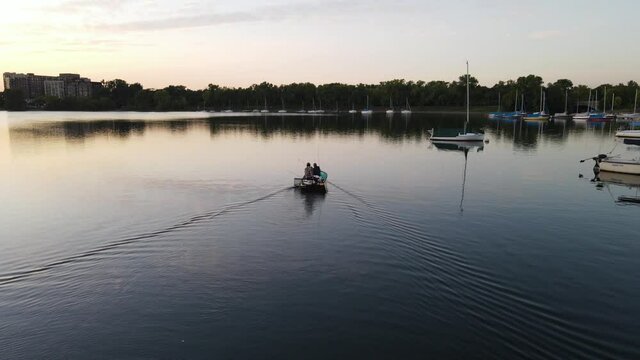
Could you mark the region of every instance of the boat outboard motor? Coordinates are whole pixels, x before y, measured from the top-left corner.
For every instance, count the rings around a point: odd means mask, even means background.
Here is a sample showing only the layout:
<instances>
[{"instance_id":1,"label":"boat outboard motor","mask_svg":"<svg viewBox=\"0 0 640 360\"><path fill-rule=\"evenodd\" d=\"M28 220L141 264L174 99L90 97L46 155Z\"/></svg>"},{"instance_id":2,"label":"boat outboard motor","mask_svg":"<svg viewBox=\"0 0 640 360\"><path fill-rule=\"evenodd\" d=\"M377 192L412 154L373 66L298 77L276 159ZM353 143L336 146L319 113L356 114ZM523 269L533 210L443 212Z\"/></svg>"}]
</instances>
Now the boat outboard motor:
<instances>
[{"instance_id":1,"label":"boat outboard motor","mask_svg":"<svg viewBox=\"0 0 640 360\"><path fill-rule=\"evenodd\" d=\"M600 170L599 164L600 162L608 157L606 154L599 154L598 156L593 158L593 159L595 162L594 168L593 169L595 175L599 174Z\"/></svg>"}]
</instances>

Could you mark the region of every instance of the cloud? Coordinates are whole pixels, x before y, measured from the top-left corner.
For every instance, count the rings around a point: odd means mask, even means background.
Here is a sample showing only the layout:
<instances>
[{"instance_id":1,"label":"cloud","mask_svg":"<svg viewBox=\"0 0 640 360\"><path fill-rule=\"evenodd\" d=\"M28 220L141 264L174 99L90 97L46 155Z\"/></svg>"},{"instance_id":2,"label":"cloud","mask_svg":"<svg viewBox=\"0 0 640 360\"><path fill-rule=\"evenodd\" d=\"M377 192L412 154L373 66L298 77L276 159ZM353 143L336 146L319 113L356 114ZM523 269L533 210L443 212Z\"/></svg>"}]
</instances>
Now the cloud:
<instances>
[{"instance_id":1,"label":"cloud","mask_svg":"<svg viewBox=\"0 0 640 360\"><path fill-rule=\"evenodd\" d=\"M49 12L66 13L80 13L88 10L105 9L112 9L121 7L132 0L67 0L56 4L48 5L42 9Z\"/></svg>"},{"instance_id":2,"label":"cloud","mask_svg":"<svg viewBox=\"0 0 640 360\"><path fill-rule=\"evenodd\" d=\"M204 27L236 23L268 21L273 22L296 18L307 18L315 16L338 15L346 13L360 13L369 9L376 9L374 5L381 1L371 1L355 0L349 1L336 0L327 2L309 2L293 4L262 6L252 10L221 13L216 11L202 14L175 16L147 20L143 20L115 23L105 23L92 26L92 30L120 31L124 32L133 31L152 31Z\"/></svg>"},{"instance_id":3,"label":"cloud","mask_svg":"<svg viewBox=\"0 0 640 360\"><path fill-rule=\"evenodd\" d=\"M554 38L556 38L562 35L561 31L555 30L545 30L547 31L542 31L532 32L528 34L529 39L536 40L544 40Z\"/></svg>"}]
</instances>

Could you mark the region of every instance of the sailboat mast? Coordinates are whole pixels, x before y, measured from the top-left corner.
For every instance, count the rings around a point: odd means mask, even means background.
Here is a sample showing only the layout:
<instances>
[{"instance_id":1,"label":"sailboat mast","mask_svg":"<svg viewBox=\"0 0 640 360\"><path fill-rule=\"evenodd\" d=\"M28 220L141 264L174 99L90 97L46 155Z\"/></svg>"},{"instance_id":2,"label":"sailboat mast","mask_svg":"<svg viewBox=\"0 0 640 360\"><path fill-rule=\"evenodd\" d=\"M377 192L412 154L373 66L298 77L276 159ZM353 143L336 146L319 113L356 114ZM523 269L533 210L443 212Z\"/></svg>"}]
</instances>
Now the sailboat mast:
<instances>
[{"instance_id":1,"label":"sailboat mast","mask_svg":"<svg viewBox=\"0 0 640 360\"><path fill-rule=\"evenodd\" d=\"M592 90L590 89L589 93L588 106L587 113L590 113L591 111L591 100Z\"/></svg>"},{"instance_id":2,"label":"sailboat mast","mask_svg":"<svg viewBox=\"0 0 640 360\"><path fill-rule=\"evenodd\" d=\"M614 105L615 95L615 91L612 95L611 108L611 113L615 112L614 111Z\"/></svg>"},{"instance_id":3,"label":"sailboat mast","mask_svg":"<svg viewBox=\"0 0 640 360\"><path fill-rule=\"evenodd\" d=\"M499 91L499 99L498 108L498 112L500 112L501 108L501 94Z\"/></svg>"},{"instance_id":4,"label":"sailboat mast","mask_svg":"<svg viewBox=\"0 0 640 360\"><path fill-rule=\"evenodd\" d=\"M594 105L596 108L596 112L598 109L597 110L598 102L598 90L596 88L595 98Z\"/></svg>"},{"instance_id":5,"label":"sailboat mast","mask_svg":"<svg viewBox=\"0 0 640 360\"><path fill-rule=\"evenodd\" d=\"M606 113L606 95L607 89L606 86L604 90L603 103L603 113Z\"/></svg>"},{"instance_id":6,"label":"sailboat mast","mask_svg":"<svg viewBox=\"0 0 640 360\"><path fill-rule=\"evenodd\" d=\"M564 113L567 114L568 112L568 88L566 88L565 91L565 108Z\"/></svg>"},{"instance_id":7,"label":"sailboat mast","mask_svg":"<svg viewBox=\"0 0 640 360\"><path fill-rule=\"evenodd\" d=\"M635 96L634 106L634 110L633 112L635 115L636 111L637 105L638 89L636 89Z\"/></svg>"},{"instance_id":8,"label":"sailboat mast","mask_svg":"<svg viewBox=\"0 0 640 360\"><path fill-rule=\"evenodd\" d=\"M518 108L517 109L518 101L518 89L516 89L515 100L514 109L514 113L516 113Z\"/></svg>"},{"instance_id":9,"label":"sailboat mast","mask_svg":"<svg viewBox=\"0 0 640 360\"><path fill-rule=\"evenodd\" d=\"M464 133L466 133L467 127L467 125L469 121L469 67L468 60L466 63L467 67L466 82L466 121L464 127Z\"/></svg>"},{"instance_id":10,"label":"sailboat mast","mask_svg":"<svg viewBox=\"0 0 640 360\"><path fill-rule=\"evenodd\" d=\"M544 111L543 110L543 86L541 86L540 95L540 112Z\"/></svg>"}]
</instances>

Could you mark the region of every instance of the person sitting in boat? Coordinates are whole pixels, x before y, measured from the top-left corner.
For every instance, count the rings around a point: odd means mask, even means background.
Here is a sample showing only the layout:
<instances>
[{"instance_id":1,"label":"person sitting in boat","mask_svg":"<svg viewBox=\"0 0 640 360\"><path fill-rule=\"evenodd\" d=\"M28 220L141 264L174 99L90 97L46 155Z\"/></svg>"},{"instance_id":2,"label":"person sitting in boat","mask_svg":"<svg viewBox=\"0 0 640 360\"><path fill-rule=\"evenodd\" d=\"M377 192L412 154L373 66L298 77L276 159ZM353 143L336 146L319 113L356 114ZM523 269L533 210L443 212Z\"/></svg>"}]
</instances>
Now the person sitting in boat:
<instances>
[{"instance_id":1,"label":"person sitting in boat","mask_svg":"<svg viewBox=\"0 0 640 360\"><path fill-rule=\"evenodd\" d=\"M304 175L303 179L313 179L313 169L310 164L311 163L307 163L306 166L306 168L304 170Z\"/></svg>"},{"instance_id":2,"label":"person sitting in boat","mask_svg":"<svg viewBox=\"0 0 640 360\"><path fill-rule=\"evenodd\" d=\"M319 166L315 163L313 165L313 175L316 180L319 180L321 175L321 170Z\"/></svg>"}]
</instances>

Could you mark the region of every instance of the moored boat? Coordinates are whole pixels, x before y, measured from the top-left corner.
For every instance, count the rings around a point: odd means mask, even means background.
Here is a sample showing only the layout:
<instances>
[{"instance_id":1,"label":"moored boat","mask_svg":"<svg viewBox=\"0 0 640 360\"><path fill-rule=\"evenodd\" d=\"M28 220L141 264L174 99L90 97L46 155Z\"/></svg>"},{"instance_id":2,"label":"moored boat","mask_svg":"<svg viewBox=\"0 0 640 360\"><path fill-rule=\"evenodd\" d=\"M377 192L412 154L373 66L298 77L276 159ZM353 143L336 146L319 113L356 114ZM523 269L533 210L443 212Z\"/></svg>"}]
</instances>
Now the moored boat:
<instances>
[{"instance_id":1,"label":"moored boat","mask_svg":"<svg viewBox=\"0 0 640 360\"><path fill-rule=\"evenodd\" d=\"M366 108L361 111L361 114L365 115L369 115L373 113L373 112L369 107L369 97L367 94L366 101Z\"/></svg>"},{"instance_id":2,"label":"moored boat","mask_svg":"<svg viewBox=\"0 0 640 360\"><path fill-rule=\"evenodd\" d=\"M625 159L609 158L605 158L599 162L600 171L614 172L619 173L640 175L640 159Z\"/></svg>"},{"instance_id":3,"label":"moored boat","mask_svg":"<svg viewBox=\"0 0 640 360\"><path fill-rule=\"evenodd\" d=\"M412 112L411 108L408 101L408 98L406 98L406 104L405 109L403 109L402 108L401 113L406 115L407 114L411 114Z\"/></svg>"},{"instance_id":4,"label":"moored boat","mask_svg":"<svg viewBox=\"0 0 640 360\"><path fill-rule=\"evenodd\" d=\"M521 118L525 121L547 121L551 118L548 114L540 112L529 114Z\"/></svg>"},{"instance_id":5,"label":"moored boat","mask_svg":"<svg viewBox=\"0 0 640 360\"><path fill-rule=\"evenodd\" d=\"M544 89L541 85L540 96L540 110L541 111L530 114L525 115L522 119L525 121L548 121L550 118L549 114L547 114L545 110L546 108L546 92L545 94Z\"/></svg>"},{"instance_id":6,"label":"moored boat","mask_svg":"<svg viewBox=\"0 0 640 360\"><path fill-rule=\"evenodd\" d=\"M621 130L616 132L615 136L621 138L627 138L640 139L640 130Z\"/></svg>"},{"instance_id":7,"label":"moored boat","mask_svg":"<svg viewBox=\"0 0 640 360\"><path fill-rule=\"evenodd\" d=\"M453 134L449 136L443 136L439 134L436 134L435 129L431 129L429 132L431 141L451 141L455 142L462 141L484 141L484 133L480 132L473 132L467 131L469 120L470 115L469 114L470 96L469 91L469 65L467 61L466 88L466 120L464 124L464 129L462 132L458 132L457 135Z\"/></svg>"},{"instance_id":8,"label":"moored boat","mask_svg":"<svg viewBox=\"0 0 640 360\"><path fill-rule=\"evenodd\" d=\"M601 154L597 156L590 159L595 160L594 172L598 173L601 172L610 172L627 174L640 175L640 158L626 159L622 158L619 156L610 156L606 154ZM581 160L582 162L586 160Z\"/></svg>"}]
</instances>

